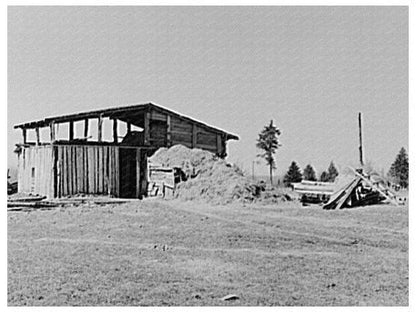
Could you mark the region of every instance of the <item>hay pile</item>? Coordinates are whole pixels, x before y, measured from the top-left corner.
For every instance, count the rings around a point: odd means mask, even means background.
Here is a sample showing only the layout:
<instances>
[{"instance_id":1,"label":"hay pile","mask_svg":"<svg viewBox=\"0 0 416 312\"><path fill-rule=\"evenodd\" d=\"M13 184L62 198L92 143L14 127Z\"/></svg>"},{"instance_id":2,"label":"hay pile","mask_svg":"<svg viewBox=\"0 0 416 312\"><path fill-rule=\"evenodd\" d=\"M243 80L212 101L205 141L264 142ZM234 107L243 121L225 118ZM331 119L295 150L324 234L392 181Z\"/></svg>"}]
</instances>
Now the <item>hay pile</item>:
<instances>
[{"instance_id":1,"label":"hay pile","mask_svg":"<svg viewBox=\"0 0 416 312\"><path fill-rule=\"evenodd\" d=\"M148 160L153 163L168 167L180 167L189 179L178 184L174 196L186 200L200 200L215 204L226 204L235 201L251 202L260 196L260 187L244 176L242 170L236 166L227 164L223 159L217 158L213 153L199 149L191 149L181 145L176 145L168 149L166 148L161 148Z\"/></svg>"}]
</instances>

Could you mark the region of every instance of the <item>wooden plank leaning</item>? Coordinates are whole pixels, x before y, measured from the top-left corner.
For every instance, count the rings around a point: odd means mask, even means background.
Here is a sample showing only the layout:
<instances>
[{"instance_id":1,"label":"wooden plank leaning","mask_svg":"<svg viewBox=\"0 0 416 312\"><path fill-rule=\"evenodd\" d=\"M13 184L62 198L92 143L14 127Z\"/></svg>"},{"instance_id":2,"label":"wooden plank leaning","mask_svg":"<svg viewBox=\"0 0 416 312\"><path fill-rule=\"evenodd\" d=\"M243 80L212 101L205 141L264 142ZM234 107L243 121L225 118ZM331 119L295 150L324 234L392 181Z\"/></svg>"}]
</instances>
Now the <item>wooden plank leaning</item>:
<instances>
[{"instance_id":1,"label":"wooden plank leaning","mask_svg":"<svg viewBox=\"0 0 416 312\"><path fill-rule=\"evenodd\" d=\"M352 193L356 188L361 181L361 179L357 178L356 178L349 188L345 190L345 195L341 197L335 209L342 209L345 205L345 204L350 197Z\"/></svg>"},{"instance_id":2,"label":"wooden plank leaning","mask_svg":"<svg viewBox=\"0 0 416 312\"><path fill-rule=\"evenodd\" d=\"M344 196L347 189L348 189L354 184L355 180L354 178L354 180L350 182L347 186L341 189L332 195L330 201L326 203L323 207L323 209L334 209L336 206L339 200Z\"/></svg>"},{"instance_id":3,"label":"wooden plank leaning","mask_svg":"<svg viewBox=\"0 0 416 312\"><path fill-rule=\"evenodd\" d=\"M394 196L387 194L376 185L370 180L365 177L352 168L350 167L349 167L354 173L354 174L362 179L372 187L384 197L384 198L389 200L394 204L398 206L399 204Z\"/></svg>"}]
</instances>

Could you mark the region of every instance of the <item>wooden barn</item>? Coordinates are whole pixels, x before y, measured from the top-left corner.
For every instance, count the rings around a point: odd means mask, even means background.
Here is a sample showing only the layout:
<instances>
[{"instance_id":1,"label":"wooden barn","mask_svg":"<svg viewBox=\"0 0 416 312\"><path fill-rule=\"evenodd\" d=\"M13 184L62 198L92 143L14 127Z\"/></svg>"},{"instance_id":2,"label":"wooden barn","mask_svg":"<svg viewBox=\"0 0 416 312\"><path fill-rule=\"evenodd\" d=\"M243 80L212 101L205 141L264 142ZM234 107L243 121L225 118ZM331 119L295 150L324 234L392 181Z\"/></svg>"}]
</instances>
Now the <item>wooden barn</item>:
<instances>
[{"instance_id":1,"label":"wooden barn","mask_svg":"<svg viewBox=\"0 0 416 312\"><path fill-rule=\"evenodd\" d=\"M50 198L79 194L103 194L126 198L140 198L147 195L147 157L154 153L159 147L169 147L178 143L191 148L200 148L214 153L221 157L226 157L226 142L231 139L238 140L237 136L151 103L147 103L46 118L42 120L15 125L14 128L22 129L23 143L17 144L18 162L18 192L44 195ZM47 139L43 140L45 130ZM33 140L28 140L30 134Z\"/></svg>"}]
</instances>

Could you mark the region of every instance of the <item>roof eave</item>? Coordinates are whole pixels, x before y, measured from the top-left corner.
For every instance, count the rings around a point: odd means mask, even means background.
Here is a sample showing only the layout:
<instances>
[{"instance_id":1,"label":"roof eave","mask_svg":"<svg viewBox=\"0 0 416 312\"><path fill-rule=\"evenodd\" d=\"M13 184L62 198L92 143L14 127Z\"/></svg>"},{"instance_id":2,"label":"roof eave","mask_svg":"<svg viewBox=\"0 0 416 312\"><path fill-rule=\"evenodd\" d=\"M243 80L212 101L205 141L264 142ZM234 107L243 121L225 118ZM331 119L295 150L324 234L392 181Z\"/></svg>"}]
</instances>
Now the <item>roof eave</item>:
<instances>
[{"instance_id":1,"label":"roof eave","mask_svg":"<svg viewBox=\"0 0 416 312\"><path fill-rule=\"evenodd\" d=\"M239 137L233 134L228 133L222 130L206 124L202 122L187 116L181 114L159 105L149 102L150 103L136 104L122 107L103 109L99 110L66 115L54 117L49 117L40 120L14 125L14 129L31 129L41 127L47 127L54 123L61 123L73 121L79 121L88 118L111 117L111 116L121 112L125 112L131 110L139 110L154 109L160 111L164 111L167 113L172 114L178 117L200 125L200 126L208 128L220 134L225 135L226 140L239 140Z\"/></svg>"},{"instance_id":2,"label":"roof eave","mask_svg":"<svg viewBox=\"0 0 416 312\"><path fill-rule=\"evenodd\" d=\"M77 121L82 120L88 118L99 118L101 114L101 116L105 117L109 117L121 111L125 112L131 110L146 109L152 103L144 103L142 104L137 104L123 107L103 109L99 110L66 115L54 117L49 117L36 121L29 122L15 125L14 127L15 129L20 128L27 128L46 127L50 125L52 122L61 123L72 121Z\"/></svg>"},{"instance_id":3,"label":"roof eave","mask_svg":"<svg viewBox=\"0 0 416 312\"><path fill-rule=\"evenodd\" d=\"M235 135L231 134L228 134L227 132L226 136L226 140L239 140L239 137Z\"/></svg>"}]
</instances>

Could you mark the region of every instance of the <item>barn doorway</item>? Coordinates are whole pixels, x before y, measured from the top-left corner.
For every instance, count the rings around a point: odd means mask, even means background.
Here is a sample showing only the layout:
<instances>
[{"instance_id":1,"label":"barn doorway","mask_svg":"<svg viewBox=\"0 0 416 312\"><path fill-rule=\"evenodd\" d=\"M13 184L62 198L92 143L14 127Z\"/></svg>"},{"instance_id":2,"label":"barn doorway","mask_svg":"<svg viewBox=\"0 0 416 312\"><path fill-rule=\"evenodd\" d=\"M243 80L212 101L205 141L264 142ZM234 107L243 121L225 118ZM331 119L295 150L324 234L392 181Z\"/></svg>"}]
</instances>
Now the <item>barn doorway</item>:
<instances>
[{"instance_id":1,"label":"barn doorway","mask_svg":"<svg viewBox=\"0 0 416 312\"><path fill-rule=\"evenodd\" d=\"M147 195L147 153L145 149L132 147L119 147L119 181L120 190L119 197L124 198L141 198Z\"/></svg>"},{"instance_id":2,"label":"barn doorway","mask_svg":"<svg viewBox=\"0 0 416 312\"><path fill-rule=\"evenodd\" d=\"M119 152L119 156L120 190L120 198L138 198L137 185L138 187L137 178L137 154L138 150L134 148L120 148Z\"/></svg>"}]
</instances>

